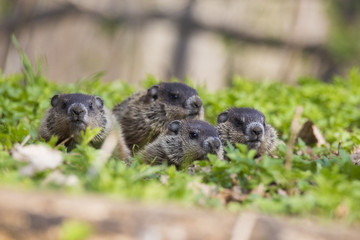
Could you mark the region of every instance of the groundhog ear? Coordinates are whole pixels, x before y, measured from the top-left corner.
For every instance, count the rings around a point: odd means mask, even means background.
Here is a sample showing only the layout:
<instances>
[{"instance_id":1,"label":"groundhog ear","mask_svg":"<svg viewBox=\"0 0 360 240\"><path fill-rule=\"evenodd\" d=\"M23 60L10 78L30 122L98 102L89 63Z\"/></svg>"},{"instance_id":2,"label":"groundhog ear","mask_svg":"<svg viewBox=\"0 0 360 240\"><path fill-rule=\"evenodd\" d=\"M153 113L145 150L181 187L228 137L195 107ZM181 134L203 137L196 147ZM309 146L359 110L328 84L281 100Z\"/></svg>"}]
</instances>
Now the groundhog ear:
<instances>
[{"instance_id":1,"label":"groundhog ear","mask_svg":"<svg viewBox=\"0 0 360 240\"><path fill-rule=\"evenodd\" d=\"M101 97L97 96L95 96L95 102L97 107L101 109L102 107L103 109L104 103L104 102Z\"/></svg>"},{"instance_id":2,"label":"groundhog ear","mask_svg":"<svg viewBox=\"0 0 360 240\"><path fill-rule=\"evenodd\" d=\"M150 98L153 98L155 101L158 97L159 89L159 85L154 85L150 87L147 92L147 96Z\"/></svg>"},{"instance_id":3,"label":"groundhog ear","mask_svg":"<svg viewBox=\"0 0 360 240\"><path fill-rule=\"evenodd\" d=\"M51 103L52 107L54 107L58 104L60 95L58 94L54 95L51 99Z\"/></svg>"},{"instance_id":4,"label":"groundhog ear","mask_svg":"<svg viewBox=\"0 0 360 240\"><path fill-rule=\"evenodd\" d=\"M227 121L228 119L228 112L226 111L224 112L219 114L217 118L217 122L219 123L223 123Z\"/></svg>"},{"instance_id":5,"label":"groundhog ear","mask_svg":"<svg viewBox=\"0 0 360 240\"><path fill-rule=\"evenodd\" d=\"M178 120L173 120L175 121L170 122L168 126L169 131L170 131L176 135L178 134L180 127L180 121Z\"/></svg>"}]
</instances>

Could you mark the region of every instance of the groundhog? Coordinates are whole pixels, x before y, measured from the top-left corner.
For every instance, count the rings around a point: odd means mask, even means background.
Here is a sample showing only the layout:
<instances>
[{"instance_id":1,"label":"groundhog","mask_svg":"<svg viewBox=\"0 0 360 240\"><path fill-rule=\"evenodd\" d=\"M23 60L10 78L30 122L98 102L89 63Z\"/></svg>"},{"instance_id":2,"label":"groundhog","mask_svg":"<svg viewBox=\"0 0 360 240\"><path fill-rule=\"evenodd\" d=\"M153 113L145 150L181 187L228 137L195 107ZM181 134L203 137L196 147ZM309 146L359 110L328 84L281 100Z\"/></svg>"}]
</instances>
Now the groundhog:
<instances>
[{"instance_id":1,"label":"groundhog","mask_svg":"<svg viewBox=\"0 0 360 240\"><path fill-rule=\"evenodd\" d=\"M254 109L250 108L233 108L219 114L217 118L218 123L216 127L223 145L226 146L228 141L235 146L235 143L247 144L248 149L254 149L258 151L256 157L261 156L266 153L270 155L276 147L277 143L277 134L275 129L270 125L265 122L265 116L260 112Z\"/></svg>"},{"instance_id":2,"label":"groundhog","mask_svg":"<svg viewBox=\"0 0 360 240\"><path fill-rule=\"evenodd\" d=\"M204 121L198 120L174 120L168 124L167 131L163 133L155 140L138 153L144 161L151 164L161 164L166 161L170 165L174 165L178 168L184 164L190 164L196 160L206 159L208 153L216 154L219 159L223 159L223 152L222 145L215 127Z\"/></svg>"},{"instance_id":3,"label":"groundhog","mask_svg":"<svg viewBox=\"0 0 360 240\"><path fill-rule=\"evenodd\" d=\"M118 132L118 152L117 154L125 160L129 154L129 151L122 136L121 129L118 125L114 115L104 106L104 102L100 97L76 93L74 94L56 94L51 99L51 108L46 112L39 129L39 136L48 142L52 136L58 136L58 144L65 141L65 145L70 152L80 140L81 142L81 132L85 130L87 127L94 128L98 127L102 129L90 142L94 147L99 148L102 144L108 134L115 128Z\"/></svg>"},{"instance_id":4,"label":"groundhog","mask_svg":"<svg viewBox=\"0 0 360 240\"><path fill-rule=\"evenodd\" d=\"M115 115L122 128L126 142L131 150L136 151L142 148L147 144L153 141L161 132L166 131L168 125L172 120L191 119L198 119L202 120L204 116L203 104L196 90L182 83L161 83L150 87L150 88L145 91L138 92L114 107L113 112Z\"/></svg>"}]
</instances>

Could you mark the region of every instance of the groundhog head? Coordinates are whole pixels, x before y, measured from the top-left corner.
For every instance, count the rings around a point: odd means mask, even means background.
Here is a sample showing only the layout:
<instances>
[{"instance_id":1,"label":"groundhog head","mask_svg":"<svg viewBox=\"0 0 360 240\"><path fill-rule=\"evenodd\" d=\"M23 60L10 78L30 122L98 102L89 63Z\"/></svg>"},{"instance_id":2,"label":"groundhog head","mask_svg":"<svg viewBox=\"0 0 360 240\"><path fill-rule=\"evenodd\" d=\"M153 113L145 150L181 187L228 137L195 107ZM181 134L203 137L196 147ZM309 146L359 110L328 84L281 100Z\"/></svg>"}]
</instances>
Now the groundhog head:
<instances>
[{"instance_id":1,"label":"groundhog head","mask_svg":"<svg viewBox=\"0 0 360 240\"><path fill-rule=\"evenodd\" d=\"M81 131L83 131L88 127L92 128L99 127L104 127L106 124L106 120L104 117L104 102L100 97L76 93L74 94L58 94L54 95L51 99L51 103L52 109L50 110L53 115L48 120L47 127L56 135L61 135L58 137L70 137L72 134L75 138L81 136Z\"/></svg>"},{"instance_id":2,"label":"groundhog head","mask_svg":"<svg viewBox=\"0 0 360 240\"><path fill-rule=\"evenodd\" d=\"M202 100L200 98L196 90L182 83L173 83L160 83L156 85L151 86L147 91L146 100L148 102L153 102L164 103L165 108L167 108L167 120L184 119L202 119L204 113Z\"/></svg>"},{"instance_id":3,"label":"groundhog head","mask_svg":"<svg viewBox=\"0 0 360 240\"><path fill-rule=\"evenodd\" d=\"M163 145L167 152L168 157L172 163L179 166L181 164L185 162L190 163L195 160L206 159L208 153L217 155L221 159L223 158L223 154L222 145L215 127L204 121L198 120L175 120L170 122L168 126L168 130L166 134L171 137L165 138L165 145L163 142ZM172 140L177 139L174 141Z\"/></svg>"},{"instance_id":4,"label":"groundhog head","mask_svg":"<svg viewBox=\"0 0 360 240\"><path fill-rule=\"evenodd\" d=\"M248 108L233 108L220 114L219 113L217 120L218 124L217 126L219 134L223 144L224 144L228 141L232 144L239 143L246 144L249 149L258 149L264 140L267 129L267 125L265 121L265 116L260 112L254 109Z\"/></svg>"}]
</instances>

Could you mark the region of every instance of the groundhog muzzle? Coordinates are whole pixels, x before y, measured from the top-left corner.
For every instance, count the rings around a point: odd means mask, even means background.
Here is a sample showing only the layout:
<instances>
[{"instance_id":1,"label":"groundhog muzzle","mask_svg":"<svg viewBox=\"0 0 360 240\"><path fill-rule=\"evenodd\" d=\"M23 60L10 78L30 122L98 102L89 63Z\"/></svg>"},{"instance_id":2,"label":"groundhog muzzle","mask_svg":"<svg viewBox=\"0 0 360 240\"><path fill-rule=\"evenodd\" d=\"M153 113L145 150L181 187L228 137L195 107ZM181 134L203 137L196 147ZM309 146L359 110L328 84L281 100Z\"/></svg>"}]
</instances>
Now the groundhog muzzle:
<instances>
[{"instance_id":1,"label":"groundhog muzzle","mask_svg":"<svg viewBox=\"0 0 360 240\"><path fill-rule=\"evenodd\" d=\"M267 124L265 120L265 116L260 112L254 109L250 108L233 108L219 114L217 119L218 123L216 127L223 145L226 146L228 140L234 147L236 143L246 144L249 149L253 149L257 150L257 156L260 156L266 153L271 154L276 147L277 141L277 135L275 129L271 125Z\"/></svg>"},{"instance_id":2,"label":"groundhog muzzle","mask_svg":"<svg viewBox=\"0 0 360 240\"><path fill-rule=\"evenodd\" d=\"M222 145L215 127L204 121L198 120L174 120L168 124L168 128L166 132L161 134L157 139L145 147L139 154L145 162L152 164L161 164L166 161L169 165L173 164L178 167L185 163L186 164L190 164L196 160L206 159L209 153L217 155L218 159L223 159L223 152Z\"/></svg>"},{"instance_id":3,"label":"groundhog muzzle","mask_svg":"<svg viewBox=\"0 0 360 240\"><path fill-rule=\"evenodd\" d=\"M135 151L142 148L147 144L153 141L159 134L167 129L167 125L173 120L190 119L203 119L204 112L203 108L203 104L196 90L182 83L161 83L151 86L148 90L136 93L118 105L114 107L113 112L122 127L126 142L128 144L129 148Z\"/></svg>"},{"instance_id":4,"label":"groundhog muzzle","mask_svg":"<svg viewBox=\"0 0 360 240\"><path fill-rule=\"evenodd\" d=\"M116 123L116 120L111 111L104 107L104 102L100 97L83 94L76 93L72 94L56 94L51 99L51 108L48 110L43 119L39 129L39 134L45 141L49 141L52 136L58 136L58 144L64 141L68 151L71 151L80 140L81 142L81 132L88 128L94 128L98 127L102 130L89 142L95 147L100 147L105 138L114 127ZM125 145L121 135L121 129L119 129L119 144L124 145L119 147L120 151L119 155L124 158L129 154L127 147Z\"/></svg>"}]
</instances>

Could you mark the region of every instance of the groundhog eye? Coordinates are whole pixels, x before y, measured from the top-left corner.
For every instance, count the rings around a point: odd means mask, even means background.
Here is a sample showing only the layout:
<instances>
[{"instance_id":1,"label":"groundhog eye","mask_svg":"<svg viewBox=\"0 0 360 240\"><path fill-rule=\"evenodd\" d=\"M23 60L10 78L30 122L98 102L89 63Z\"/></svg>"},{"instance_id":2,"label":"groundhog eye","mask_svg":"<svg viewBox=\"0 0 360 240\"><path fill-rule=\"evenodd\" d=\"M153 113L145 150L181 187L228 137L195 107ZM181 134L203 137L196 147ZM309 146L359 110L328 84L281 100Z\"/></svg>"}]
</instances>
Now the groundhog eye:
<instances>
[{"instance_id":1,"label":"groundhog eye","mask_svg":"<svg viewBox=\"0 0 360 240\"><path fill-rule=\"evenodd\" d=\"M61 107L63 108L61 109L65 109L66 108L66 104L67 103L63 102Z\"/></svg>"},{"instance_id":2,"label":"groundhog eye","mask_svg":"<svg viewBox=\"0 0 360 240\"><path fill-rule=\"evenodd\" d=\"M93 110L93 104L91 102L89 105L89 109L92 110Z\"/></svg>"},{"instance_id":3,"label":"groundhog eye","mask_svg":"<svg viewBox=\"0 0 360 240\"><path fill-rule=\"evenodd\" d=\"M238 126L242 126L243 122L243 121L239 119L235 119L235 124Z\"/></svg>"},{"instance_id":4,"label":"groundhog eye","mask_svg":"<svg viewBox=\"0 0 360 240\"><path fill-rule=\"evenodd\" d=\"M175 100L179 98L179 95L177 94L170 94L170 98L173 100Z\"/></svg>"},{"instance_id":5,"label":"groundhog eye","mask_svg":"<svg viewBox=\"0 0 360 240\"><path fill-rule=\"evenodd\" d=\"M198 136L199 135L195 132L190 132L189 135L190 139L196 139Z\"/></svg>"}]
</instances>

